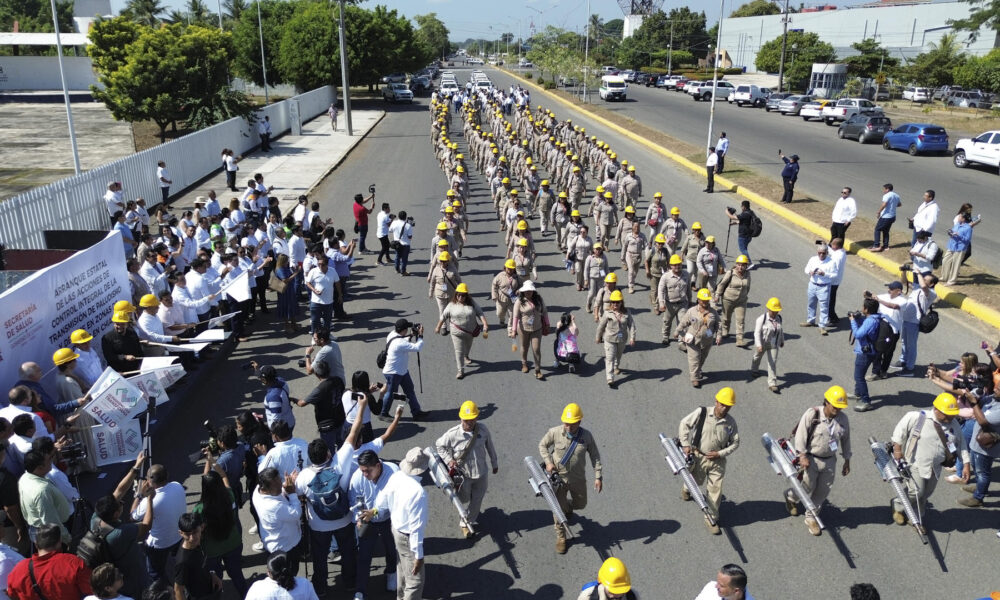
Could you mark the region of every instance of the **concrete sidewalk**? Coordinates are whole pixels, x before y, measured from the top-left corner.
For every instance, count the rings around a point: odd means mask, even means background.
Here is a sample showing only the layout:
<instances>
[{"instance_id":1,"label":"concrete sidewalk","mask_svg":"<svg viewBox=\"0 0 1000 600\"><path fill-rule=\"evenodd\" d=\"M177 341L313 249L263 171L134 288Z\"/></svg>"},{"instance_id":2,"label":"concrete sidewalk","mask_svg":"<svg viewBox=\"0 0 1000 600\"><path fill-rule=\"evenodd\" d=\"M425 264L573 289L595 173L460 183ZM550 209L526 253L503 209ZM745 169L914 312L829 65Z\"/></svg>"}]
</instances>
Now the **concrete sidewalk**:
<instances>
[{"instance_id":1,"label":"concrete sidewalk","mask_svg":"<svg viewBox=\"0 0 1000 600\"><path fill-rule=\"evenodd\" d=\"M229 199L242 193L248 179L259 173L263 174L265 185L274 186L272 195L279 198L282 214L293 208L299 195L308 194L327 176L374 127L385 116L385 111L353 110L352 114L353 136L347 136L343 114L338 121L338 130L333 132L328 118L323 114L304 124L300 136L284 135L272 141L270 152L255 151L240 161L235 184L240 193L233 193L227 188L225 174L221 171L201 181L170 201L171 213L176 214L182 210L193 209L197 196L206 196L209 190L215 190L221 206L227 207Z\"/></svg>"}]
</instances>

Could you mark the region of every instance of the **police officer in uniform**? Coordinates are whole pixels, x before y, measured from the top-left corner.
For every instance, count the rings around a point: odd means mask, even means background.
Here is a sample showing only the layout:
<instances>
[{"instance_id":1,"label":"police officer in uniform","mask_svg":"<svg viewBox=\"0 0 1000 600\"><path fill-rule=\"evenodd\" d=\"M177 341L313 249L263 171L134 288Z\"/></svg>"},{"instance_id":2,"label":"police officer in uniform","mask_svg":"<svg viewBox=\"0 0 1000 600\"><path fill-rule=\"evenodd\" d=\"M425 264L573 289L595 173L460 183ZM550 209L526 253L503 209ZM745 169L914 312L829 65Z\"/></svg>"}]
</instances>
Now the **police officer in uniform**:
<instances>
[{"instance_id":1,"label":"police officer in uniform","mask_svg":"<svg viewBox=\"0 0 1000 600\"><path fill-rule=\"evenodd\" d=\"M727 457L738 449L740 442L736 421L728 414L735 402L735 393L732 387L724 387L717 392L714 407L702 407L695 410L682 419L679 426L678 438L685 454L694 456L691 472L699 486L706 483L705 497L718 522L720 501L722 496L722 484L726 468ZM711 533L717 535L721 533L719 526L711 524L706 517L706 525ZM690 493L685 486L681 494L682 500L691 501Z\"/></svg>"},{"instance_id":2,"label":"police officer in uniform","mask_svg":"<svg viewBox=\"0 0 1000 600\"><path fill-rule=\"evenodd\" d=\"M808 408L796 424L792 443L798 455L802 486L810 496L817 509L821 509L832 487L836 474L836 454L839 450L844 459L842 475L846 477L850 471L851 446L850 441L850 429L847 415L843 411L847 406L847 393L843 387L834 384L824 393L824 405ZM789 488L785 493L786 510L794 517L799 514L796 498ZM819 536L822 531L812 515L806 515L805 524L812 535Z\"/></svg>"},{"instance_id":3,"label":"police officer in uniform","mask_svg":"<svg viewBox=\"0 0 1000 600\"><path fill-rule=\"evenodd\" d=\"M571 518L574 510L582 510L587 505L587 488L585 471L587 454L589 454L595 477L594 488L599 494L602 490L602 468L599 451L593 436L590 431L581 427L582 411L578 404L570 403L565 406L561 418L563 425L554 427L548 430L539 443L539 452L548 473L556 472L565 482L554 491L565 517ZM555 548L557 553L564 554L567 548L567 543L565 531L560 523L555 522L556 538Z\"/></svg>"},{"instance_id":4,"label":"police officer in uniform","mask_svg":"<svg viewBox=\"0 0 1000 600\"><path fill-rule=\"evenodd\" d=\"M468 400L461 405L459 412L460 423L447 430L435 443L437 452L449 469L450 473L460 473L463 479L457 490L458 499L468 509L468 522L475 526L488 486L488 474L486 460L488 455L493 475L498 472L498 460L490 432L485 425L478 422L479 410L474 401ZM472 534L463 522L460 526L463 537L470 538Z\"/></svg>"},{"instance_id":5,"label":"police officer in uniform","mask_svg":"<svg viewBox=\"0 0 1000 600\"><path fill-rule=\"evenodd\" d=\"M727 336L731 322L735 313L736 346L741 348L744 344L744 330L747 301L751 285L751 279L749 271L749 260L747 256L741 254L736 260L734 267L723 276L715 290L716 300L721 299L722 307L721 324L717 337L717 343L721 343L722 339Z\"/></svg>"},{"instance_id":6,"label":"police officer in uniform","mask_svg":"<svg viewBox=\"0 0 1000 600\"><path fill-rule=\"evenodd\" d=\"M609 387L615 387L614 376L621 374L620 363L626 343L630 346L635 346L636 330L634 319L623 307L623 296L620 290L615 290L609 294L609 307L602 315L598 323L595 342L604 344L606 380Z\"/></svg>"},{"instance_id":7,"label":"police officer in uniform","mask_svg":"<svg viewBox=\"0 0 1000 600\"><path fill-rule=\"evenodd\" d=\"M604 561L598 573L597 580L585 584L576 600L600 600L623 599L635 599L635 595L631 590L631 582L629 573L623 562L615 557L610 557Z\"/></svg>"},{"instance_id":8,"label":"police officer in uniform","mask_svg":"<svg viewBox=\"0 0 1000 600\"><path fill-rule=\"evenodd\" d=\"M691 287L690 282L690 274L683 270L683 261L680 256L675 254L669 257L669 268L663 272L656 287L658 302L658 313L663 313L662 344L668 347L673 336L673 323L675 319L680 323L681 318L690 306ZM662 238L662 233L657 235Z\"/></svg>"},{"instance_id":9,"label":"police officer in uniform","mask_svg":"<svg viewBox=\"0 0 1000 600\"><path fill-rule=\"evenodd\" d=\"M699 389L704 378L702 368L711 348L718 325L718 315L711 305L712 297L710 291L706 288L700 288L697 293L697 304L688 309L680 320L678 331L678 336L682 342L682 350L686 349L692 386Z\"/></svg>"}]
</instances>

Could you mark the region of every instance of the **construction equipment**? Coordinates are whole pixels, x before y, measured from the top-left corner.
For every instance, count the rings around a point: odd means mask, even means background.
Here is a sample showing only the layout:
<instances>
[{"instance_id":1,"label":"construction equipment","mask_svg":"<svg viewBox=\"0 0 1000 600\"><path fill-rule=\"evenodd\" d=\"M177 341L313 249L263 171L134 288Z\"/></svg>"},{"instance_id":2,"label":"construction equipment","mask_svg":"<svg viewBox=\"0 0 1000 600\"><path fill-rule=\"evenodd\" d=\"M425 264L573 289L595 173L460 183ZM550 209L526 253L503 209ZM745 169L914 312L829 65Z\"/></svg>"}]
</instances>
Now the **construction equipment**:
<instances>
[{"instance_id":1,"label":"construction equipment","mask_svg":"<svg viewBox=\"0 0 1000 600\"><path fill-rule=\"evenodd\" d=\"M665 459L669 467L674 475L680 475L682 482L693 500L704 514L710 525L715 526L717 523L716 518L702 493L689 468L694 455L686 456L681 449L678 438L669 438L660 432L659 439L666 452Z\"/></svg>"},{"instance_id":2,"label":"construction equipment","mask_svg":"<svg viewBox=\"0 0 1000 600\"><path fill-rule=\"evenodd\" d=\"M449 473L449 469L434 448L429 446L422 451L429 459L428 473L437 488L441 489L455 507L459 515L461 523L470 533L474 534L475 532L469 518L468 511L462 504L457 495L457 491L453 480Z\"/></svg>"},{"instance_id":3,"label":"construction equipment","mask_svg":"<svg viewBox=\"0 0 1000 600\"><path fill-rule=\"evenodd\" d=\"M812 501L810 495L805 491L800 479L801 473L797 465L797 454L786 439L775 440L769 433L763 433L762 438L762 444L768 454L768 460L775 472L779 475L785 477L791 486L792 491L805 508L806 512L813 518L821 530L826 528L819 516L819 509Z\"/></svg>"},{"instance_id":4,"label":"construction equipment","mask_svg":"<svg viewBox=\"0 0 1000 600\"><path fill-rule=\"evenodd\" d=\"M928 544L928 539L920 515L910 502L910 498L903 479L911 477L909 466L903 458L897 461L891 456L891 443L878 442L874 437L869 437L870 448L874 456L874 463L882 478L892 486L897 498L902 505L907 518L916 531L923 544Z\"/></svg>"},{"instance_id":5,"label":"construction equipment","mask_svg":"<svg viewBox=\"0 0 1000 600\"><path fill-rule=\"evenodd\" d=\"M559 504L558 500L555 495L555 491L563 482L556 472L549 476L533 457L529 456L523 459L529 473L529 482L536 496L542 496L556 520L563 528L569 538L573 537L568 525L567 519Z\"/></svg>"}]
</instances>

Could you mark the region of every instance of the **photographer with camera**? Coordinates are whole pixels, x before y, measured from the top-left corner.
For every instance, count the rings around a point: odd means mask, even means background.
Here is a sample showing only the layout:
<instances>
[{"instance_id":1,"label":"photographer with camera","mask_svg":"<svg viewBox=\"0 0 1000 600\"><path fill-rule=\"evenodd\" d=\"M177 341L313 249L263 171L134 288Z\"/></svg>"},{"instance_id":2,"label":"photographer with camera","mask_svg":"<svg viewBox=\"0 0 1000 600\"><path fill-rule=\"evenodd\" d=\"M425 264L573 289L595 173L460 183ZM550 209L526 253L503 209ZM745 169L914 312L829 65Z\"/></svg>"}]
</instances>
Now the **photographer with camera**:
<instances>
[{"instance_id":1,"label":"photographer with camera","mask_svg":"<svg viewBox=\"0 0 1000 600\"><path fill-rule=\"evenodd\" d=\"M389 228L394 219L394 215L390 211L390 204L383 201L380 212L376 215L376 237L380 244L380 251L377 257L376 261L379 266L387 264L391 258L391 253L389 239ZM381 262L384 255L386 262Z\"/></svg>"},{"instance_id":2,"label":"photographer with camera","mask_svg":"<svg viewBox=\"0 0 1000 600\"><path fill-rule=\"evenodd\" d=\"M353 212L355 220L355 227L354 231L359 235L359 241L360 249L363 254L368 254L369 250L366 247L365 243L369 228L368 221L370 213L373 212L375 203L375 185L373 184L368 187L370 195L365 199L362 194L355 194L354 199ZM372 206L366 206L370 202Z\"/></svg>"},{"instance_id":3,"label":"photographer with camera","mask_svg":"<svg viewBox=\"0 0 1000 600\"><path fill-rule=\"evenodd\" d=\"M272 366L268 365L260 367L256 361L252 361L248 364L255 372L259 372L259 380L266 388L266 393L264 401L265 417L268 428L278 419L284 420L293 430L296 422L291 405L289 388L285 380L277 376L276 369Z\"/></svg>"},{"instance_id":4,"label":"photographer with camera","mask_svg":"<svg viewBox=\"0 0 1000 600\"><path fill-rule=\"evenodd\" d=\"M851 311L848 315L854 341L853 347L855 355L854 380L854 394L847 396L857 402L854 407L855 412L866 412L872 409L866 376L869 366L875 365L873 371L877 374L879 367L878 359L879 354L875 346L881 319L879 313L879 303L875 298L865 297L861 314Z\"/></svg>"},{"instance_id":5,"label":"photographer with camera","mask_svg":"<svg viewBox=\"0 0 1000 600\"><path fill-rule=\"evenodd\" d=\"M319 381L306 398L298 401L298 406L303 407L312 405L320 438L331 448L336 449L341 445L341 429L345 420L344 410L340 400L345 388L344 380L331 372L329 362L317 362L311 370Z\"/></svg>"},{"instance_id":6,"label":"photographer with camera","mask_svg":"<svg viewBox=\"0 0 1000 600\"><path fill-rule=\"evenodd\" d=\"M386 380L386 385L380 400L382 407L380 419L384 421L391 421L390 413L393 398L398 388L402 387L408 401L413 419L417 421L427 418L428 413L422 410L417 399L412 379L409 372L409 353L419 353L424 345L424 330L423 325L412 323L402 318L396 321L393 331L387 335L385 347L385 361L382 372Z\"/></svg>"}]
</instances>

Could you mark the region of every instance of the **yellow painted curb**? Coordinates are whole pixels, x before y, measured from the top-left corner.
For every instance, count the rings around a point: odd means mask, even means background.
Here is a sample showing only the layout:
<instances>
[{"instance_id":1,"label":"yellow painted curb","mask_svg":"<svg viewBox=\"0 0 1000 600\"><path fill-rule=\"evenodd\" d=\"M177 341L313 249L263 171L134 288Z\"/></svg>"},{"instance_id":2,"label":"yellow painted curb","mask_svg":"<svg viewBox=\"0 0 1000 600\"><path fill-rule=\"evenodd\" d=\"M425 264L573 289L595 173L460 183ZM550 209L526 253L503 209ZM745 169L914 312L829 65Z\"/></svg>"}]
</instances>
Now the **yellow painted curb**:
<instances>
[{"instance_id":1,"label":"yellow painted curb","mask_svg":"<svg viewBox=\"0 0 1000 600\"><path fill-rule=\"evenodd\" d=\"M678 164L700 175L705 175L704 166L699 165L676 153L667 149L600 116L579 107L567 100L504 68L505 73L552 99L581 114L668 158ZM757 193L738 185L724 177L716 177L715 182L760 206L772 214L824 239L829 235L829 228L820 225L804 217ZM939 298L996 328L1000 328L1000 311L968 297L964 294L939 283L936 288ZM900 264L862 247L852 240L845 239L844 247L848 252L872 263L890 274L893 279L898 279Z\"/></svg>"}]
</instances>

